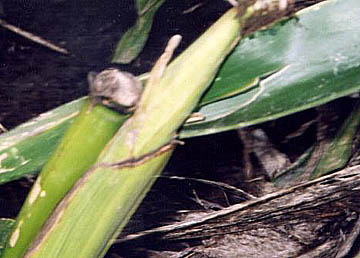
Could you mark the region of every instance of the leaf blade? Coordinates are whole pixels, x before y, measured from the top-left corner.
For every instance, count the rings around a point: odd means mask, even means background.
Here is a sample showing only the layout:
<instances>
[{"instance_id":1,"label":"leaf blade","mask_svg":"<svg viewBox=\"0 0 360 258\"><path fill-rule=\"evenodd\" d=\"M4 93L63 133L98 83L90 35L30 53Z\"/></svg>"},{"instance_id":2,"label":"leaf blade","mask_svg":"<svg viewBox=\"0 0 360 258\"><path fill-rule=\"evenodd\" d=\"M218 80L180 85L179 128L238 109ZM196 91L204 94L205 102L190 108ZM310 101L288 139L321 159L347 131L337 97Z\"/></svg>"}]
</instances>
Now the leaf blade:
<instances>
[{"instance_id":1,"label":"leaf blade","mask_svg":"<svg viewBox=\"0 0 360 258\"><path fill-rule=\"evenodd\" d=\"M197 123L185 125L180 135L185 138L224 131L268 121L325 103L335 99L356 92L360 89L360 38L357 33L360 29L360 18L356 15L360 10L360 2L353 0L347 1L327 1L299 12L296 19L279 23L269 30L261 31L242 41L227 62L236 62L236 58L242 65L263 62L263 65L256 65L259 69L258 78L277 69L271 76L259 81L263 89L256 88L240 95L202 107L199 111L207 118ZM225 64L220 73L225 74L230 68ZM343 22L351 18L354 22L348 23ZM320 22L323 26L311 26ZM262 49L261 44L270 47ZM274 58L269 54L276 52ZM259 90L263 90L258 97ZM279 52L275 50L280 46Z\"/></svg>"}]
</instances>

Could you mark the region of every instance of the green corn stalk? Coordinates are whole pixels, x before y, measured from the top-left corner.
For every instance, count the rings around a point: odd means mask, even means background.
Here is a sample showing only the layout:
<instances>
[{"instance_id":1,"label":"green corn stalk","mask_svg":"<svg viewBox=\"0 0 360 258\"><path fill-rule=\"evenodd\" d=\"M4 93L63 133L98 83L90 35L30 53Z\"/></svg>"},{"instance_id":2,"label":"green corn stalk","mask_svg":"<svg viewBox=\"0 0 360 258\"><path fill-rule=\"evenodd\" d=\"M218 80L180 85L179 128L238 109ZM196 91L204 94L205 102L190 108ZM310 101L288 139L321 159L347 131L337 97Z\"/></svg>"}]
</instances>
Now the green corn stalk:
<instances>
[{"instance_id":1,"label":"green corn stalk","mask_svg":"<svg viewBox=\"0 0 360 258\"><path fill-rule=\"evenodd\" d=\"M89 167L93 164L105 145L112 137L127 117L116 112L99 105L94 106L87 100L84 104L80 113L68 130L46 166L42 170L24 204L17 218L17 220L9 239L3 257L22 257L33 240L56 205L66 193Z\"/></svg>"},{"instance_id":2,"label":"green corn stalk","mask_svg":"<svg viewBox=\"0 0 360 258\"><path fill-rule=\"evenodd\" d=\"M201 96L214 77L221 63L238 41L241 23L237 14L237 10L233 8L226 13L168 67L162 77L155 75L160 70L156 65L153 70L137 109L134 114L121 128L115 136L104 149L96 163L74 186L56 208L38 236L26 253L25 257L74 257L74 253L79 257L103 257L114 239L120 232L136 209L170 157L175 145L173 141L179 128L197 104Z\"/></svg>"}]
</instances>

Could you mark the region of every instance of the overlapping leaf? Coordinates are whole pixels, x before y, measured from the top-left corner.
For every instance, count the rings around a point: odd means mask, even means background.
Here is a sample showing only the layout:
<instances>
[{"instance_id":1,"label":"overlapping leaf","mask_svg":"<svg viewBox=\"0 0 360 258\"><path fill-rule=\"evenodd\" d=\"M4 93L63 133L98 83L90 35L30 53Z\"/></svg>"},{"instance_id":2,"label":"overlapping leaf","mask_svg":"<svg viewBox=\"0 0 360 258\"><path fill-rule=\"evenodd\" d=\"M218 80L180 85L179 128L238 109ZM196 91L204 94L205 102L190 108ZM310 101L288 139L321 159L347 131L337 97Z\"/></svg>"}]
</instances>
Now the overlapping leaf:
<instances>
[{"instance_id":1,"label":"overlapping leaf","mask_svg":"<svg viewBox=\"0 0 360 258\"><path fill-rule=\"evenodd\" d=\"M185 125L181 133L181 138L214 133L255 124L270 120L316 106L340 97L359 91L360 87L360 15L360 2L355 0L344 0L342 1L327 1L301 11L292 19L278 23L270 29L258 32L242 41L224 65L214 83L213 91L221 84L222 86L236 89L235 85L241 86L255 78L259 79L258 87L243 94L207 105L198 110L205 116L205 120L189 125Z\"/></svg>"}]
</instances>

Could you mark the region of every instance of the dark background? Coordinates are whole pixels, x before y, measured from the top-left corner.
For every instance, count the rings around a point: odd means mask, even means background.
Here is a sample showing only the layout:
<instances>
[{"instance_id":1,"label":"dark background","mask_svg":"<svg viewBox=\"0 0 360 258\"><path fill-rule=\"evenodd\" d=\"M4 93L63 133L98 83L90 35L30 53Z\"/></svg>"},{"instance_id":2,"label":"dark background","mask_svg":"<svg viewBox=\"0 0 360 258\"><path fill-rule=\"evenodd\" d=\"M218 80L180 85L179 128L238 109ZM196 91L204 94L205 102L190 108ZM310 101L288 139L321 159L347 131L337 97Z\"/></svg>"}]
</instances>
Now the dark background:
<instances>
[{"instance_id":1,"label":"dark background","mask_svg":"<svg viewBox=\"0 0 360 258\"><path fill-rule=\"evenodd\" d=\"M144 50L138 58L128 65L113 65L110 61L118 41L126 30L135 23L136 15L133 1L125 0L29 0L2 0L3 11L1 18L12 24L42 37L68 50L71 54L65 55L52 51L10 31L0 27L0 123L8 129L12 128L44 112L85 95L89 92L86 78L88 71L99 71L105 68L115 66L137 75L149 71L153 64L163 51L167 41L173 34L181 34L183 39L175 54L180 53L231 6L224 0L167 0L156 14L152 30ZM168 179L173 175L224 182L251 192L257 192L244 182L242 158L243 146L235 130L215 135L187 139L185 145L177 148L163 175L157 182L124 232L124 234L173 222L179 210L214 210L242 201L240 197L229 193L225 196L222 189L189 180ZM316 128L311 126L305 136L283 145L284 137L303 123L315 118L317 113L314 109L299 114L261 125L266 131L275 145L284 152L295 157L299 155L315 141ZM34 179L26 178L0 186L0 217L15 217ZM113 246L106 257L141 257L137 248L154 248L159 250L171 248L151 241L147 243L138 243L122 246ZM341 100L327 108L338 110L344 117L352 109L349 100ZM208 201L205 207L198 202L196 198ZM198 8L188 14L186 10L199 4Z\"/></svg>"}]
</instances>

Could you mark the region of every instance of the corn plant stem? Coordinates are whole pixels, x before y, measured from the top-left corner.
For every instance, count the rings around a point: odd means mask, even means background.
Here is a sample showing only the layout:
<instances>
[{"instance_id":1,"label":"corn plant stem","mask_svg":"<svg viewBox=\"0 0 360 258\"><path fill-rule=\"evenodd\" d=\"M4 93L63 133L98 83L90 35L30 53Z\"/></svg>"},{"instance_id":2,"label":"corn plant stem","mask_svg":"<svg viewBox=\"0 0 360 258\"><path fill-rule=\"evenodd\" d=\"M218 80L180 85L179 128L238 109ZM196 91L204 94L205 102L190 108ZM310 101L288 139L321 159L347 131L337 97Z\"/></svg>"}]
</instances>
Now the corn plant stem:
<instances>
[{"instance_id":1,"label":"corn plant stem","mask_svg":"<svg viewBox=\"0 0 360 258\"><path fill-rule=\"evenodd\" d=\"M101 151L127 117L104 107L99 105L94 106L88 101L86 101L79 115L70 127L49 161L43 169L37 179L20 212L17 218L16 224L9 240L3 257L22 257L25 252L58 202L62 199L65 194L81 176L95 161Z\"/></svg>"},{"instance_id":2,"label":"corn plant stem","mask_svg":"<svg viewBox=\"0 0 360 258\"><path fill-rule=\"evenodd\" d=\"M60 203L53 213L40 233L24 257L73 257L75 251L78 258L102 257L125 225L165 165L171 155L173 148L172 139L176 138L176 132L197 104L201 96L214 77L221 63L238 41L241 25L237 16L237 11L233 8L226 13L168 67L161 78L151 85L147 84L139 105L133 116L126 122L105 148L95 164L76 184Z\"/></svg>"}]
</instances>

